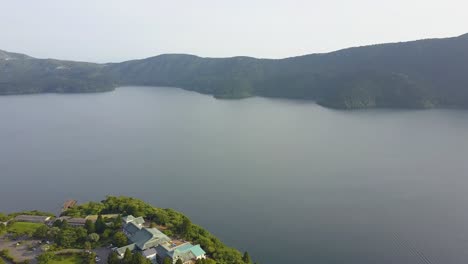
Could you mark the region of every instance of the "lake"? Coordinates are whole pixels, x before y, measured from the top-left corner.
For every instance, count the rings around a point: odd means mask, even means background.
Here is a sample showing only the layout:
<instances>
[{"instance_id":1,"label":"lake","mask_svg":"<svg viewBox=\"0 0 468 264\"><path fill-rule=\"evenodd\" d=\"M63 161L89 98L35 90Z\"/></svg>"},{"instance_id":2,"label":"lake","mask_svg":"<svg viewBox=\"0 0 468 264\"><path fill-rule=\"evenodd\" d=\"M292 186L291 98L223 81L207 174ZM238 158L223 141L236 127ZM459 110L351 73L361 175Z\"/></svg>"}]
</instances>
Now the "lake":
<instances>
[{"instance_id":1,"label":"lake","mask_svg":"<svg viewBox=\"0 0 468 264\"><path fill-rule=\"evenodd\" d=\"M6 96L0 97L0 211L39 209L57 212L65 199L74 198L81 202L103 199L107 194L135 196L160 207L174 208L189 216L193 222L206 228L227 244L248 252L260 264L309 263L409 264L466 263L468 259L468 111L450 110L385 110L341 111L324 108L311 102L258 98L239 100L218 100L208 96L172 88L140 87L122 87L113 92L96 94L55 94Z\"/></svg>"}]
</instances>

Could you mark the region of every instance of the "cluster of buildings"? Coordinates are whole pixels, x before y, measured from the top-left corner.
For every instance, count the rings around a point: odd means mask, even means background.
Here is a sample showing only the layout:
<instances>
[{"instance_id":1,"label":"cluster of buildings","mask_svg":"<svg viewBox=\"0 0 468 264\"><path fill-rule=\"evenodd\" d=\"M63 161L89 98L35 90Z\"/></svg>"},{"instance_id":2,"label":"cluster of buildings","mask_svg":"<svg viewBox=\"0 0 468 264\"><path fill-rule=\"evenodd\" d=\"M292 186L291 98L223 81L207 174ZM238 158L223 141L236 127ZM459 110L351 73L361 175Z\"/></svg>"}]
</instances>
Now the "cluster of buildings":
<instances>
[{"instance_id":1,"label":"cluster of buildings","mask_svg":"<svg viewBox=\"0 0 468 264\"><path fill-rule=\"evenodd\" d=\"M118 248L113 249L122 259L127 249L133 252L139 251L145 257L150 260L155 264L162 264L165 258L169 258L174 263L180 259L185 264L195 263L196 259L206 259L206 252L198 245L194 245L189 242L171 239L157 228L152 228L145 226L145 220L141 217L127 216L123 217L123 231L131 244ZM92 217L82 218L76 218L65 216L53 219L49 216L19 215L15 217L16 221L51 224L55 221L60 220L66 220L69 225L76 227L84 226L87 220L96 221Z\"/></svg>"},{"instance_id":2,"label":"cluster of buildings","mask_svg":"<svg viewBox=\"0 0 468 264\"><path fill-rule=\"evenodd\" d=\"M180 259L184 264L193 263L198 259L202 259L206 258L206 252L198 245L192 245L192 243L173 240L156 228L149 228L144 226L145 220L141 217L134 217L130 215L123 218L124 225L123 227L123 231L131 243L128 245L114 250L120 255L118 256L123 257L127 249L134 251L140 251L142 255L149 259L154 263L162 264L165 258L170 258L173 264Z\"/></svg>"}]
</instances>

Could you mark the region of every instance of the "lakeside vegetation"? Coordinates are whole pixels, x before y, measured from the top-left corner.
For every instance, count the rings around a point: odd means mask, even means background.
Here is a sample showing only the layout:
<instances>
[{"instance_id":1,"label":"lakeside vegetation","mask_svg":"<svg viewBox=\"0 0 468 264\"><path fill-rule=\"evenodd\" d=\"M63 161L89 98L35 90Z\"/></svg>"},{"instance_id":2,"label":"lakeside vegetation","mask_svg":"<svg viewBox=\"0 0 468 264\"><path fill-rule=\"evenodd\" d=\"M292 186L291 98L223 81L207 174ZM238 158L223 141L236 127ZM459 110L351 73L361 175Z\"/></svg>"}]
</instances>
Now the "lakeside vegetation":
<instances>
[{"instance_id":1,"label":"lakeside vegetation","mask_svg":"<svg viewBox=\"0 0 468 264\"><path fill-rule=\"evenodd\" d=\"M0 51L0 73L9 73L0 75L0 94L14 94L51 92L60 93L95 92L108 91L123 85L164 86L176 87L211 95L217 98L234 99L258 96L313 100L327 107L346 109L387 107L398 108L468 107L468 76L464 73L468 65L468 33L459 37L439 39L430 39L399 43L394 43L351 48L323 54L315 54L276 60L245 57L219 58L203 58L191 55L179 54L162 55L145 59L116 63L100 64L42 59L36 59L25 55Z\"/></svg>"}]
</instances>

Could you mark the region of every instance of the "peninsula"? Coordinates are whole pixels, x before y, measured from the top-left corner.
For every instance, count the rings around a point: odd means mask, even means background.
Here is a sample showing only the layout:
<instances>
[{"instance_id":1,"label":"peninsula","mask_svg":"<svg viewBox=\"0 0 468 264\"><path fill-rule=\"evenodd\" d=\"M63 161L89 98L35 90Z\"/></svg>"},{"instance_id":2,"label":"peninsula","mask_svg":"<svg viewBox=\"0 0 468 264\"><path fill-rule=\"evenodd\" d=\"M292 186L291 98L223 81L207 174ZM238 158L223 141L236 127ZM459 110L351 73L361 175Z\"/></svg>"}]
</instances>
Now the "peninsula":
<instances>
[{"instance_id":1,"label":"peninsula","mask_svg":"<svg viewBox=\"0 0 468 264\"><path fill-rule=\"evenodd\" d=\"M105 200L98 202L90 202L79 205L68 202L64 206L65 210L58 217L51 213L36 211L21 212L8 214L0 214L0 263L37 263L41 264L68 263L95 263L100 262L114 264L226 264L251 264L252 262L248 253L241 254L238 250L228 247L206 230L194 224L185 216L171 209L156 208L140 200L128 197L120 197L108 196Z\"/></svg>"}]
</instances>

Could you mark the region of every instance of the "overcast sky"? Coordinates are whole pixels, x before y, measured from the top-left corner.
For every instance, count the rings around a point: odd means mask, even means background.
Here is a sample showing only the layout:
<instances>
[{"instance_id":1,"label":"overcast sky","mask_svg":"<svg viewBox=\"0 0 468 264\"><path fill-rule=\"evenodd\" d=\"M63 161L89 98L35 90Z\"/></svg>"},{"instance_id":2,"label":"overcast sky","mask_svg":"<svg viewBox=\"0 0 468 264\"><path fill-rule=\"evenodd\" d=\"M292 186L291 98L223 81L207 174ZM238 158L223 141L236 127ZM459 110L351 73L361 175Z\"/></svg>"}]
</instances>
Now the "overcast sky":
<instances>
[{"instance_id":1,"label":"overcast sky","mask_svg":"<svg viewBox=\"0 0 468 264\"><path fill-rule=\"evenodd\" d=\"M36 57L105 62L113 62L152 56L164 53L186 53L210 57L221 57L241 55L257 57L276 58L331 51L352 46L435 37L447 37L468 33L468 0L462 0L321 0L164 0L0 0L0 49L28 54Z\"/></svg>"}]
</instances>

